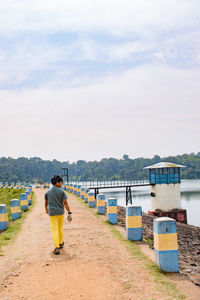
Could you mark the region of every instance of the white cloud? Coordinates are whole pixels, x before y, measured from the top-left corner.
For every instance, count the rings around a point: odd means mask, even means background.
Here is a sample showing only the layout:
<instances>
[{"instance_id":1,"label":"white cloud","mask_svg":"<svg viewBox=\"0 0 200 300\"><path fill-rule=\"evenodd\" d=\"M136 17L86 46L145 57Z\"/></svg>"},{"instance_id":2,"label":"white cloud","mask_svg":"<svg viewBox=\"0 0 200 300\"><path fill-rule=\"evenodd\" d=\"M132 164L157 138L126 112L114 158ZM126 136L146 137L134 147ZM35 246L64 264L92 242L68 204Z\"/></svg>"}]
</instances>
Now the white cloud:
<instances>
[{"instance_id":1,"label":"white cloud","mask_svg":"<svg viewBox=\"0 0 200 300\"><path fill-rule=\"evenodd\" d=\"M9 88L24 85L40 86L52 82L53 86L57 83L61 87L63 82L85 84L88 78L93 81L93 77L106 73L107 64L114 64L132 61L136 65L153 62L169 63L175 65L182 61L182 65L194 65L198 60L200 45L198 37L200 33L199 25L200 19L200 2L196 0L170 0L166 1L156 0L93 0L78 0L59 1L33 0L1 0L0 5L0 34L2 42L0 49L0 87ZM90 75L89 68L85 67L85 75L76 67L79 63L88 61L101 65L100 72L98 68ZM68 33L75 37L71 39L66 36ZM59 39L59 43L55 42L54 37Z\"/></svg>"},{"instance_id":2,"label":"white cloud","mask_svg":"<svg viewBox=\"0 0 200 300\"><path fill-rule=\"evenodd\" d=\"M98 83L85 87L63 90L44 89L15 91L0 91L1 110L0 115L0 127L5 129L0 132L1 141L5 141L1 146L1 155L23 156L41 156L45 158L55 158L63 160L94 159L99 159L106 156L113 156L120 157L125 153L129 153L132 157L144 155L148 157L157 153L161 155L174 154L193 151L197 152L200 148L199 136L200 124L200 98L199 84L200 70L196 69L187 71L159 65L150 65L135 69L113 76L106 77Z\"/></svg>"},{"instance_id":3,"label":"white cloud","mask_svg":"<svg viewBox=\"0 0 200 300\"><path fill-rule=\"evenodd\" d=\"M22 0L1 0L0 6L1 20L1 24L0 31L6 33L19 30L42 31L52 30L53 31L59 30L80 31L105 31L119 34L123 34L127 32L132 32L140 34L144 33L146 37L152 30L158 32L165 30L175 30L187 24L187 27L199 24L199 20L200 4L198 0L170 0L166 1L156 0L92 0L67 0L57 0L56 2L52 0L36 0L32 1Z\"/></svg>"}]
</instances>

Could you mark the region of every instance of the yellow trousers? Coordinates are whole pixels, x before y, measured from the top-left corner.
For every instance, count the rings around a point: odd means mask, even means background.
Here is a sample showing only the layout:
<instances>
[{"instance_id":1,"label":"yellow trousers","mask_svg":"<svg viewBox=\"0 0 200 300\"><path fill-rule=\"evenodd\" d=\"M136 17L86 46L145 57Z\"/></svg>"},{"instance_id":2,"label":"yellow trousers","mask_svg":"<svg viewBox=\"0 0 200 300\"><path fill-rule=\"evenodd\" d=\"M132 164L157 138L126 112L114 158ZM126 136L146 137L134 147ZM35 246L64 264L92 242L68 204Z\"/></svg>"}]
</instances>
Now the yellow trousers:
<instances>
[{"instance_id":1,"label":"yellow trousers","mask_svg":"<svg viewBox=\"0 0 200 300\"><path fill-rule=\"evenodd\" d=\"M63 243L63 227L64 215L59 215L55 216L50 216L50 224L51 230L54 246L55 248L59 247L60 246L58 245Z\"/></svg>"}]
</instances>

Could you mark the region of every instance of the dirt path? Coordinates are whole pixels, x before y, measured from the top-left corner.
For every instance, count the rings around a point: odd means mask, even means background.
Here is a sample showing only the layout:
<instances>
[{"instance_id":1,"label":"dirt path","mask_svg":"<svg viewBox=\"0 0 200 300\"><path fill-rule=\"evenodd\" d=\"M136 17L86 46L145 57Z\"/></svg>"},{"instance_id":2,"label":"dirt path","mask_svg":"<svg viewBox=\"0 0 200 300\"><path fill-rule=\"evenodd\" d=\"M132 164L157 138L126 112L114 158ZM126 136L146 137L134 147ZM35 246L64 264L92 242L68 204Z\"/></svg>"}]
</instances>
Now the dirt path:
<instances>
[{"instance_id":1,"label":"dirt path","mask_svg":"<svg viewBox=\"0 0 200 300\"><path fill-rule=\"evenodd\" d=\"M133 258L127 251L122 243L116 238L112 234L106 225L103 223L71 196L69 200L70 206L73 213L73 222L69 224L66 220L64 226L64 239L66 243L61 255L57 256L52 254L53 245L50 230L48 217L44 212L44 199L43 201L44 190L36 190L37 202L33 210L28 216L23 225L21 231L12 245L4 247L5 256L0 257L0 276L1 280L0 297L1 300L20 299L39 299L44 300L48 299L71 300L79 299L88 300L99 300L160 299L169 299L160 292L156 290L155 284L149 274L141 265L142 263ZM195 300L199 299L198 288L194 287L193 294L189 290L187 299Z\"/></svg>"}]
</instances>

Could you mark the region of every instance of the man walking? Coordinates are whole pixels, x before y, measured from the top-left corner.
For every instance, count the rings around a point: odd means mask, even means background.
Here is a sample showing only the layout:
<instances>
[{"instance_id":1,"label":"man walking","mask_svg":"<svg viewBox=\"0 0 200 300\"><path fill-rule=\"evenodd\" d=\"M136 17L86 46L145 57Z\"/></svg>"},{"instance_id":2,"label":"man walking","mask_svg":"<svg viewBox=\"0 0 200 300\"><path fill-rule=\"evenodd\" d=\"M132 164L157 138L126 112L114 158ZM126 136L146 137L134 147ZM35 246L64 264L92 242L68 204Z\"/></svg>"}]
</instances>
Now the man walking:
<instances>
[{"instance_id":1,"label":"man walking","mask_svg":"<svg viewBox=\"0 0 200 300\"><path fill-rule=\"evenodd\" d=\"M63 236L63 232L64 210L64 206L68 212L68 221L72 222L72 213L70 210L67 200L67 196L65 192L61 189L63 180L59 175L55 175L51 178L51 182L54 186L46 192L44 198L45 196L45 205L46 213L49 214L50 218L50 224L54 247L53 253L56 255L60 254L60 249L62 249L64 245Z\"/></svg>"}]
</instances>

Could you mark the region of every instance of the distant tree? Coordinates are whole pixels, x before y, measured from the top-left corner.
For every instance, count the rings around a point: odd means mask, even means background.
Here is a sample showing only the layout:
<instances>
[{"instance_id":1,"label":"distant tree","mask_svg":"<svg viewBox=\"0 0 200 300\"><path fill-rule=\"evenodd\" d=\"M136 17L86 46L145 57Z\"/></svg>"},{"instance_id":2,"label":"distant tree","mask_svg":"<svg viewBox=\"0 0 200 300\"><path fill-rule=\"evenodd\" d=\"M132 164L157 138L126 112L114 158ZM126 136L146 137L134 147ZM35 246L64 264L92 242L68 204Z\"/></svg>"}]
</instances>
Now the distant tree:
<instances>
[{"instance_id":1,"label":"distant tree","mask_svg":"<svg viewBox=\"0 0 200 300\"><path fill-rule=\"evenodd\" d=\"M123 157L123 159L127 161L128 159L129 161L129 156L126 154L124 154Z\"/></svg>"},{"instance_id":2,"label":"distant tree","mask_svg":"<svg viewBox=\"0 0 200 300\"><path fill-rule=\"evenodd\" d=\"M137 179L148 178L148 171L143 171L144 167L163 161L167 161L184 165L188 168L181 169L181 178L195 179L200 178L200 151L196 154L186 154L161 158L160 156L156 155L151 159L142 157L134 159L129 158L128 154L124 154L122 159L110 158L105 158L100 161L91 161L87 162L83 160L79 160L75 163L64 162L60 162L54 159L53 161L47 160L43 160L38 157L29 158L21 157L17 159L2 157L0 159L0 182L25 182L29 181L34 182L40 181L41 182L49 182L51 177L55 174L62 174L61 168L66 166L69 170L69 180L107 180L130 179Z\"/></svg>"}]
</instances>

